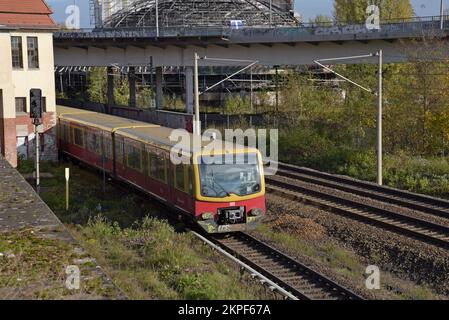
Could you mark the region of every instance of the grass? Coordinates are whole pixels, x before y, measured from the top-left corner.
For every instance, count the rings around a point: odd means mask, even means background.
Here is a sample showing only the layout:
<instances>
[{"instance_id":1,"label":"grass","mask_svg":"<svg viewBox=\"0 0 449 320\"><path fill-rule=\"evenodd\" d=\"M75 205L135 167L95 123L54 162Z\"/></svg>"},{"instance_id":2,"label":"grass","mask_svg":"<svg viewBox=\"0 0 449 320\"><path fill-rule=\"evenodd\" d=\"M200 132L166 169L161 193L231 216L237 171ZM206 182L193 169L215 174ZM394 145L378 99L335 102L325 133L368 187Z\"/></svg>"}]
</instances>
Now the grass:
<instances>
[{"instance_id":1,"label":"grass","mask_svg":"<svg viewBox=\"0 0 449 320\"><path fill-rule=\"evenodd\" d=\"M341 277L350 281L355 284L362 291L376 299L396 299L413 300L418 299L423 300L440 298L425 285L417 285L409 281L400 279L388 272L382 270L381 277L381 289L369 292L364 288L365 276L365 269L368 263L352 251L330 241L326 239L322 239L319 241L310 241L299 236L273 230L269 222L258 227L256 232L259 237L273 243L278 247L287 252L299 257L306 257L318 265L325 266ZM375 264L375 261L370 262Z\"/></svg>"},{"instance_id":2,"label":"grass","mask_svg":"<svg viewBox=\"0 0 449 320\"><path fill-rule=\"evenodd\" d=\"M334 137L327 137L313 130L301 128L292 131L286 130L281 131L279 138L279 159L285 162L308 167L323 171L351 176L355 178L374 182L376 178L376 152L372 149L367 149L366 146L357 147L334 141ZM449 199L449 156L430 156L424 157L404 152L395 153L385 153L383 168L384 183L390 186L406 190Z\"/></svg>"},{"instance_id":3,"label":"grass","mask_svg":"<svg viewBox=\"0 0 449 320\"><path fill-rule=\"evenodd\" d=\"M130 299L269 299L274 297L247 275L241 275L238 266L221 256L190 234L177 232L179 228L160 218L166 217L164 209L149 198L134 193L132 189L119 187L114 183L106 181L106 192L103 194L102 177L93 171L87 170L68 164L59 165L43 164L43 171L52 173L54 178L41 180L41 197L68 227L73 235ZM65 211L65 196L64 166L69 166L71 170L70 188L71 196L70 210ZM22 161L19 168L23 172L27 172L30 165Z\"/></svg>"},{"instance_id":4,"label":"grass","mask_svg":"<svg viewBox=\"0 0 449 320\"><path fill-rule=\"evenodd\" d=\"M121 228L118 224L109 222L102 215L91 219L87 226L76 226L72 228L75 235L83 244L98 260L101 265L105 266L117 285L132 299L252 299L266 297L261 287L257 287L250 283L249 279L239 274L237 267L228 264L219 256L207 247L200 243L190 233L177 233L170 224L153 217L146 217L142 220L134 224L132 228Z\"/></svg>"},{"instance_id":5,"label":"grass","mask_svg":"<svg viewBox=\"0 0 449 320\"><path fill-rule=\"evenodd\" d=\"M84 277L79 290L69 291L65 286L66 275L65 270L68 265L73 265L75 260L83 258L82 254L74 252L73 248L66 243L51 239L44 239L38 235L31 229L23 229L1 234L0 245L0 298L5 299L63 299L75 294L85 294L102 298L115 295L113 290L97 283L102 280L95 276L95 272L91 275L92 267L87 264L78 265Z\"/></svg>"}]
</instances>

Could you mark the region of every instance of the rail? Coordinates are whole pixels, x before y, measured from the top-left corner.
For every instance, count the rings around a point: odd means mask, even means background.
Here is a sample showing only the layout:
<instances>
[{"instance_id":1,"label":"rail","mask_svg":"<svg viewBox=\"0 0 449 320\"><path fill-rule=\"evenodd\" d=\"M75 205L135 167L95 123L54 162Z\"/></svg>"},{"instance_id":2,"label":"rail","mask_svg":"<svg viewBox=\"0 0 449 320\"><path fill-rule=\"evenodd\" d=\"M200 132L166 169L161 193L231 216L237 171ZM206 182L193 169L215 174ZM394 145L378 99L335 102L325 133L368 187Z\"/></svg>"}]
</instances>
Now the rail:
<instances>
[{"instance_id":1,"label":"rail","mask_svg":"<svg viewBox=\"0 0 449 320\"><path fill-rule=\"evenodd\" d=\"M350 290L343 287L334 281L319 273L261 241L245 233L236 233L226 236L210 236L207 238L199 234L194 232L194 235L250 272L253 277L258 277L262 283L268 284L271 290L275 291L290 299L295 300L362 300L363 298Z\"/></svg>"}]
</instances>

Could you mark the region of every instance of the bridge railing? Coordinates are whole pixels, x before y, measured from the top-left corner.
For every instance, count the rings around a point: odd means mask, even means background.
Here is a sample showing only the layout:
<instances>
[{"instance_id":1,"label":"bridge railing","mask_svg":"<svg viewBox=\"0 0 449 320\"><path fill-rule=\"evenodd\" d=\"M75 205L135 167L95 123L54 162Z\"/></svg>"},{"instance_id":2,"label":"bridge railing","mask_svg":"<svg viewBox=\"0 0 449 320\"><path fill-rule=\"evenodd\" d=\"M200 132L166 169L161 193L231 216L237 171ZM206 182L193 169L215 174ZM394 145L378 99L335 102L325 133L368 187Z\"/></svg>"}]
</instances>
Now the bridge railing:
<instances>
[{"instance_id":1,"label":"bridge railing","mask_svg":"<svg viewBox=\"0 0 449 320\"><path fill-rule=\"evenodd\" d=\"M159 27L159 38L182 37L225 37L241 31L251 33L251 31L258 32L278 31L300 34L316 35L346 33L359 33L362 29L365 33L367 29L365 24L346 22L334 22L311 23L302 23L296 26L271 26L267 25L253 26L244 26L237 28L232 27L210 26L201 26L191 27L181 26ZM155 27L143 27L137 28L131 27L119 28L121 29L107 28L90 28L71 30L61 30L55 33L55 38L73 38L80 39L84 38L88 39L97 38L157 38L157 31ZM410 33L419 33L440 30L441 16L427 16L399 19L381 20L380 30L369 30L373 32ZM449 14L443 17L443 29L449 30Z\"/></svg>"}]
</instances>

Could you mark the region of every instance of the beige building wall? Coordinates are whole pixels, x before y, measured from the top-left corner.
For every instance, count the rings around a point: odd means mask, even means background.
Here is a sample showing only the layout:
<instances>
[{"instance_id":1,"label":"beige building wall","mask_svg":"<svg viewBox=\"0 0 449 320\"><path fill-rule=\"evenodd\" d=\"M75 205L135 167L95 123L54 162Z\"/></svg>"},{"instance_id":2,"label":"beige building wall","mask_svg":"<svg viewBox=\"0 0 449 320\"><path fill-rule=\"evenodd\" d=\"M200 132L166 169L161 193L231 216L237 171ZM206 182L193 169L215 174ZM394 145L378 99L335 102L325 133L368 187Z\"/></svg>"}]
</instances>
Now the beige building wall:
<instances>
[{"instance_id":1,"label":"beige building wall","mask_svg":"<svg viewBox=\"0 0 449 320\"><path fill-rule=\"evenodd\" d=\"M11 32L10 36L22 36L23 58L23 62L24 66L23 70L12 70L12 81L14 89L14 97L27 97L27 112L29 112L29 92L31 88L41 89L43 97L46 97L47 112L55 112L56 108L54 69L53 40L53 34L50 32L41 33L31 32ZM39 61L39 69L28 69L28 55L26 54L27 42L27 37L38 37ZM13 101L14 107L11 109L15 115L15 102ZM10 61L9 66L13 65ZM9 48L11 47L9 43Z\"/></svg>"},{"instance_id":2,"label":"beige building wall","mask_svg":"<svg viewBox=\"0 0 449 320\"><path fill-rule=\"evenodd\" d=\"M2 99L0 102L0 117L5 118L14 118L16 114L11 112L11 104L14 100L14 90L12 82L12 60L11 53L10 36L9 32L0 32L0 88Z\"/></svg>"},{"instance_id":3,"label":"beige building wall","mask_svg":"<svg viewBox=\"0 0 449 320\"><path fill-rule=\"evenodd\" d=\"M5 30L0 30L0 97L3 101L0 101L0 151L13 166L17 166L17 158L18 154L25 158L33 158L35 145L35 129L29 116L30 90L34 88L42 90L42 94L46 101L46 111L43 115L43 125L38 128L41 134L40 141L42 145L41 153L42 159L54 160L57 155L55 134L56 116L55 118L56 106L54 71L53 36L52 31ZM12 68L11 36L22 36L22 46L23 66L22 70ZM39 68L35 69L28 67L27 37L38 37ZM27 113L16 113L15 98L26 98Z\"/></svg>"}]
</instances>

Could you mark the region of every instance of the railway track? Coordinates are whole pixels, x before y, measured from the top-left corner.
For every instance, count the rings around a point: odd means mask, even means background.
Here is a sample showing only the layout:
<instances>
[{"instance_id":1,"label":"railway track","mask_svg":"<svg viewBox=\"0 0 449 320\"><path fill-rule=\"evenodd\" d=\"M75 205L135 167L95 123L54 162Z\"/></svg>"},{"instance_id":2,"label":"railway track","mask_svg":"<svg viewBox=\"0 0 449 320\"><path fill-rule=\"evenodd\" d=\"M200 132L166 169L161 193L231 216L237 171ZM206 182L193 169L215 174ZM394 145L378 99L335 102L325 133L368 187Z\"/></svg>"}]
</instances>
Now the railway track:
<instances>
[{"instance_id":1,"label":"railway track","mask_svg":"<svg viewBox=\"0 0 449 320\"><path fill-rule=\"evenodd\" d=\"M304 181L295 174L290 172L286 175L285 170L281 169L280 176L266 176L267 190L270 192L289 199L306 203L340 215L372 225L393 231L399 234L408 236L440 247L449 248L449 228L445 226L399 213L389 209L383 209L327 193L305 186L301 186L297 181ZM322 186L326 183L328 187L343 190L340 188L350 188L345 186L334 186L334 182L319 181L324 184L316 183ZM307 183L313 183L311 177ZM356 193L351 191L345 191L347 192ZM365 197L371 197L366 194ZM328 180L332 181L332 177Z\"/></svg>"},{"instance_id":2,"label":"railway track","mask_svg":"<svg viewBox=\"0 0 449 320\"><path fill-rule=\"evenodd\" d=\"M238 232L223 236L219 235L209 236L210 241L229 254L235 257L251 270L254 276L261 278L263 282L268 281L271 288L279 292L290 299L311 300L361 300L363 298L338 284L332 280L302 264L272 247L245 233Z\"/></svg>"},{"instance_id":3,"label":"railway track","mask_svg":"<svg viewBox=\"0 0 449 320\"><path fill-rule=\"evenodd\" d=\"M429 214L449 219L449 201L437 198L396 189L386 186L382 186L369 182L358 180L343 176L334 175L310 169L282 163L278 163L278 168L277 175L307 182L326 187L334 188L335 189L387 203L396 205Z\"/></svg>"}]
</instances>

